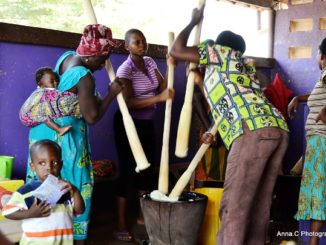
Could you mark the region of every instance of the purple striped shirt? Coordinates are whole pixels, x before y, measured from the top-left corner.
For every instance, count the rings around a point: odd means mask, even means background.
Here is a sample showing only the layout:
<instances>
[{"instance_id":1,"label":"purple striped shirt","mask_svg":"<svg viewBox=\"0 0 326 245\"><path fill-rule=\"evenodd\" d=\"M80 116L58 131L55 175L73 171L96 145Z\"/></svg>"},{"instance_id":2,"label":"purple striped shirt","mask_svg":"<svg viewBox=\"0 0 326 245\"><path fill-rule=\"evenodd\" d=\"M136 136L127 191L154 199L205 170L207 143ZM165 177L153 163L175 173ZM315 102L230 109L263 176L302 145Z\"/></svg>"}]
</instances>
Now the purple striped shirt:
<instances>
[{"instance_id":1,"label":"purple striped shirt","mask_svg":"<svg viewBox=\"0 0 326 245\"><path fill-rule=\"evenodd\" d=\"M134 94L136 98L142 99L150 97L157 95L159 85L159 81L158 81L154 70L158 68L155 62L152 58L145 56L144 59L145 66L149 74L146 74L142 71L136 67L130 56L121 64L117 71L117 77L127 79L131 81ZM133 118L145 120L152 119L155 113L156 105L153 105L148 107L134 110L130 110L130 113Z\"/></svg>"}]
</instances>

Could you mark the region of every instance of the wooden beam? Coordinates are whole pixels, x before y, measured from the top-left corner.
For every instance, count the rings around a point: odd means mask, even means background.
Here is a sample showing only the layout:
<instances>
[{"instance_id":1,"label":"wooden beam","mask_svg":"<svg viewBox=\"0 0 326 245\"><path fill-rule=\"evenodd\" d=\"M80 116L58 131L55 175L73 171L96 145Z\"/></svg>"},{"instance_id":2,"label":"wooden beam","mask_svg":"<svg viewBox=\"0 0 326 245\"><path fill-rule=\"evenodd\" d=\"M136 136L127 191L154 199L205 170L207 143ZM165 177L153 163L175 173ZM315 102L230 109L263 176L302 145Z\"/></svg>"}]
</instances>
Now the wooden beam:
<instances>
[{"instance_id":1,"label":"wooden beam","mask_svg":"<svg viewBox=\"0 0 326 245\"><path fill-rule=\"evenodd\" d=\"M27 44L41 45L59 47L67 48L71 49L75 49L79 43L81 35L82 34L47 29L17 25L13 24L3 23L0 22L0 42L7 42ZM163 45L149 44L148 52L147 55L156 58L166 59L167 50L167 46ZM250 57L256 60L256 67L261 68L273 68L275 64L275 59L271 58ZM121 43L120 47L114 49L114 53L128 54L124 47L124 41L117 39Z\"/></svg>"},{"instance_id":2,"label":"wooden beam","mask_svg":"<svg viewBox=\"0 0 326 245\"><path fill-rule=\"evenodd\" d=\"M10 24L4 23L0 23L0 30L1 28L0 37L0 41L4 41L9 42L31 44L52 46L68 48L76 48L79 43L81 35L76 33L70 33L66 32L40 28Z\"/></svg>"},{"instance_id":3,"label":"wooden beam","mask_svg":"<svg viewBox=\"0 0 326 245\"><path fill-rule=\"evenodd\" d=\"M0 23L0 41L7 42L27 44L41 45L59 47L67 48L72 49L76 49L80 41L81 34L61 31L20 25L4 23ZM149 44L148 51L148 55L154 58L159 58L166 59L167 50L167 46L159 45ZM129 53L124 47L124 40L117 39L120 44L120 46L114 49L114 53L129 54Z\"/></svg>"},{"instance_id":4,"label":"wooden beam","mask_svg":"<svg viewBox=\"0 0 326 245\"><path fill-rule=\"evenodd\" d=\"M222 1L227 1L233 3L233 4L237 4L249 7L264 8L271 8L271 1L269 0L224 0ZM218 1L220 0L216 0Z\"/></svg>"}]
</instances>

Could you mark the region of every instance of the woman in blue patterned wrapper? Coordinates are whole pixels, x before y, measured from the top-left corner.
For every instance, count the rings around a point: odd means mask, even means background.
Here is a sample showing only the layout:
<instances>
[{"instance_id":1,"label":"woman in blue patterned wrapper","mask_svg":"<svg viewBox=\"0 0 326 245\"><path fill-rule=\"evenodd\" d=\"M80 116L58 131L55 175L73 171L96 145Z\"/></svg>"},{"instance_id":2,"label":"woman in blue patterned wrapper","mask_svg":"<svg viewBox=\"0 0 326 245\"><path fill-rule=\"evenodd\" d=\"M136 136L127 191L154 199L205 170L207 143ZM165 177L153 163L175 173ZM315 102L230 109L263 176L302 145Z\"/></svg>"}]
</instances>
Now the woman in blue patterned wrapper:
<instances>
[{"instance_id":1,"label":"woman in blue patterned wrapper","mask_svg":"<svg viewBox=\"0 0 326 245\"><path fill-rule=\"evenodd\" d=\"M110 29L104 25L94 24L85 27L81 40L76 52L72 51L65 52L58 60L54 71L59 75L60 81L57 89L63 91L69 91L77 95L81 113L83 117L79 118L71 116L61 117L54 120L60 127L71 125L73 128L62 136L48 127L43 123L30 129L29 136L29 144L42 139L49 139L57 142L62 147L62 156L64 164L61 173L62 178L67 180L79 189L85 202L86 209L82 215L74 219L74 236L75 244L85 244L87 236L93 186L93 172L90 155L90 150L87 124L94 124L100 120L117 94L121 91L122 87L118 78L111 84L108 93L102 100L97 97L95 79L93 72L101 69L104 65L116 43L112 38L112 34ZM35 173L34 174L28 166L26 182L28 182L36 178Z\"/></svg>"}]
</instances>

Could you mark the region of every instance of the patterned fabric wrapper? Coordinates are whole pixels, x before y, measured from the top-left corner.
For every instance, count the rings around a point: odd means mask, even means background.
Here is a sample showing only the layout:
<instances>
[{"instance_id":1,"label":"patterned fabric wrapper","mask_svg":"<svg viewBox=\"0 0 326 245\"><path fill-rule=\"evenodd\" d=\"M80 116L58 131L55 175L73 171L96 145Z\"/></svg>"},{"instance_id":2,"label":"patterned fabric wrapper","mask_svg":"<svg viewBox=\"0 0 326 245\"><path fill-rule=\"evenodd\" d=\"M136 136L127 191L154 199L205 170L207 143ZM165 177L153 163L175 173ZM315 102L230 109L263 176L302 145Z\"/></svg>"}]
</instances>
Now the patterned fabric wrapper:
<instances>
[{"instance_id":1,"label":"patterned fabric wrapper","mask_svg":"<svg viewBox=\"0 0 326 245\"><path fill-rule=\"evenodd\" d=\"M118 46L118 45L117 41L112 38L112 34L111 29L103 25L99 24L94 24L90 25L87 25L84 29L79 46L77 48L76 53L80 56L96 56L107 55L109 52L109 47L113 47Z\"/></svg>"},{"instance_id":2,"label":"patterned fabric wrapper","mask_svg":"<svg viewBox=\"0 0 326 245\"><path fill-rule=\"evenodd\" d=\"M67 91L61 91L53 89L49 89L39 88L32 93L30 97L26 100L19 112L19 117L21 121L25 126L32 127L38 125L43 122L61 117L68 116L73 116L79 118L81 118L80 108L78 103L78 99L77 95Z\"/></svg>"},{"instance_id":3,"label":"patterned fabric wrapper","mask_svg":"<svg viewBox=\"0 0 326 245\"><path fill-rule=\"evenodd\" d=\"M297 215L294 217L298 220L308 220L312 219L326 221L326 156L325 152L326 138L319 135L315 135L307 137L307 150L306 148L304 167L301 181Z\"/></svg>"}]
</instances>

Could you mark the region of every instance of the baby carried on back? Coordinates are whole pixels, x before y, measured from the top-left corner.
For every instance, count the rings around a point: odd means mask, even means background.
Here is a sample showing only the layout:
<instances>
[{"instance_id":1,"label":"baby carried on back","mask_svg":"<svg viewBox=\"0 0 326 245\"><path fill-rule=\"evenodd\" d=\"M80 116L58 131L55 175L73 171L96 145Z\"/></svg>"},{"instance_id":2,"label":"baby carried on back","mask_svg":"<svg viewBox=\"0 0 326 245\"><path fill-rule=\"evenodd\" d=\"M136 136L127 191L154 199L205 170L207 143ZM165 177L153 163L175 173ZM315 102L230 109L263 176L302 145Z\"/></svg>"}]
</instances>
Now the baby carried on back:
<instances>
[{"instance_id":1,"label":"baby carried on back","mask_svg":"<svg viewBox=\"0 0 326 245\"><path fill-rule=\"evenodd\" d=\"M61 136L71 128L71 126L60 128L53 120L60 117L69 116L73 116L78 118L82 118L78 101L78 96L72 92L66 91L61 91L56 89L58 82L57 77L50 67L42 67L36 73L36 80L38 87L28 98L24 103L19 112L19 117L24 126L33 127L43 123L47 124L51 128L57 131Z\"/></svg>"}]
</instances>

